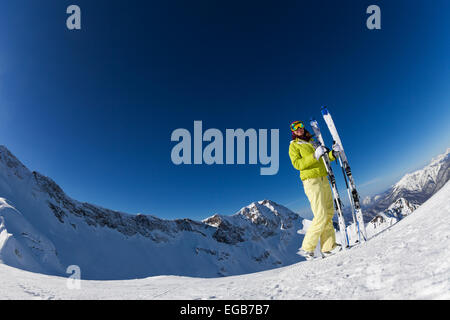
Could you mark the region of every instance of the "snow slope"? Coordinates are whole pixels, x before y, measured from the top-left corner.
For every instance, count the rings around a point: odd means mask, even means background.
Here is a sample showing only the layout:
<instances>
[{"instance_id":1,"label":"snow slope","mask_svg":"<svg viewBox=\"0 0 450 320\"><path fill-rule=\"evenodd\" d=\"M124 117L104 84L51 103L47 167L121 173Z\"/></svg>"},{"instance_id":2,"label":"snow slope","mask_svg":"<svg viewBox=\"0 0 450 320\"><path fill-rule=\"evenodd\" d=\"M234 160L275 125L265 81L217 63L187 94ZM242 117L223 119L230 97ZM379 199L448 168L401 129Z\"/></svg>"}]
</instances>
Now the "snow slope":
<instances>
[{"instance_id":1,"label":"snow slope","mask_svg":"<svg viewBox=\"0 0 450 320\"><path fill-rule=\"evenodd\" d=\"M406 299L450 299L450 251L448 247L450 236L450 201L450 182L412 214L408 215L390 228L378 234L368 242L331 257L310 262L302 262L281 268L250 274L210 279L173 276L160 276L137 280L103 281L81 280L80 289L68 289L66 278L33 273L0 264L0 298L5 299L237 299Z\"/></svg>"}]
</instances>

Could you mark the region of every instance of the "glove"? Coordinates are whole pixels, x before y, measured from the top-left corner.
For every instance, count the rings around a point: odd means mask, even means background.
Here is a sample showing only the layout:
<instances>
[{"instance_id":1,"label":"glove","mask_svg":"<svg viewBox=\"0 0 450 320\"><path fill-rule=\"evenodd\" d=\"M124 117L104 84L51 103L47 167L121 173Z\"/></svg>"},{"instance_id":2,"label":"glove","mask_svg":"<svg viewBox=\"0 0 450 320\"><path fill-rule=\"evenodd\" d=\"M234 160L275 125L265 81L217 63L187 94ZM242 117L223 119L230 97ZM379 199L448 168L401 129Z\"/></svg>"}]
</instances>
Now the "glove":
<instances>
[{"instance_id":1,"label":"glove","mask_svg":"<svg viewBox=\"0 0 450 320\"><path fill-rule=\"evenodd\" d=\"M314 156L316 160L319 160L320 158L321 157L328 151L326 147L324 146L319 146L315 151Z\"/></svg>"},{"instance_id":2,"label":"glove","mask_svg":"<svg viewBox=\"0 0 450 320\"><path fill-rule=\"evenodd\" d=\"M332 151L333 157L337 159L340 153L344 151L343 150L341 146L335 142L334 143L332 147Z\"/></svg>"}]
</instances>

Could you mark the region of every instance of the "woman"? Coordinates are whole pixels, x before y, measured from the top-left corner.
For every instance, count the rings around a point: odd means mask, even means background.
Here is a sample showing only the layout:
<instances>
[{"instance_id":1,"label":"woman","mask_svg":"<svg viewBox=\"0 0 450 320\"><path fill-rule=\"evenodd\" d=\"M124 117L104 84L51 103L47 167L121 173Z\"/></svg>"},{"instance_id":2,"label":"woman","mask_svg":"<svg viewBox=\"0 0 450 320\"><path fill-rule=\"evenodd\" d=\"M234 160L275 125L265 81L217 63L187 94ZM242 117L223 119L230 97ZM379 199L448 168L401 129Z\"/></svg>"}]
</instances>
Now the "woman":
<instances>
[{"instance_id":1,"label":"woman","mask_svg":"<svg viewBox=\"0 0 450 320\"><path fill-rule=\"evenodd\" d=\"M289 154L293 167L300 171L300 177L303 183L305 193L309 199L314 218L305 235L299 254L310 260L314 258L314 251L320 239L321 252L326 256L336 253L341 249L340 245L336 244L336 238L332 220L334 213L332 192L328 181L326 168L321 157L327 153L331 161L336 160L337 153L342 151L338 145L333 145L333 150L328 152L327 148L316 143L301 121L295 121L291 124L292 138L289 149Z\"/></svg>"}]
</instances>

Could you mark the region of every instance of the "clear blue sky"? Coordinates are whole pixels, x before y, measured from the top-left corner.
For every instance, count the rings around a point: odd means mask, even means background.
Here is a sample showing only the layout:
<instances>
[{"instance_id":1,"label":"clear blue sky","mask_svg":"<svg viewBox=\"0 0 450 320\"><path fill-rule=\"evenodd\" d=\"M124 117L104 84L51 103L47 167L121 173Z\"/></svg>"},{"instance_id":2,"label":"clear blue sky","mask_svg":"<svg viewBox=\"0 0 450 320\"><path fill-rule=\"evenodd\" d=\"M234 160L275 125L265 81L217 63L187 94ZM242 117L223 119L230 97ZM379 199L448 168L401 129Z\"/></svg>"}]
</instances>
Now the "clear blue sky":
<instances>
[{"instance_id":1,"label":"clear blue sky","mask_svg":"<svg viewBox=\"0 0 450 320\"><path fill-rule=\"evenodd\" d=\"M0 144L6 145L27 167L52 177L72 198L131 213L141 212L169 219L182 218L203 219L215 213L231 214L252 202L267 198L299 211L309 207L297 173L292 167L288 155L290 136L289 124L294 120L307 120L314 115L325 128L320 116L320 105L328 105L339 129L363 196L383 191L405 173L421 166L449 147L450 93L450 2L446 0L422 1L155 1L16 0L0 3ZM216 128L225 132L225 128L280 128L280 170L276 176L259 176L260 165L175 166L170 159L172 131L179 127L193 130L193 120L202 120L204 128ZM66 8L71 4L80 5L82 12L82 31L69 31L66 27ZM382 30L371 31L366 28L366 9L371 3L381 6Z\"/></svg>"}]
</instances>

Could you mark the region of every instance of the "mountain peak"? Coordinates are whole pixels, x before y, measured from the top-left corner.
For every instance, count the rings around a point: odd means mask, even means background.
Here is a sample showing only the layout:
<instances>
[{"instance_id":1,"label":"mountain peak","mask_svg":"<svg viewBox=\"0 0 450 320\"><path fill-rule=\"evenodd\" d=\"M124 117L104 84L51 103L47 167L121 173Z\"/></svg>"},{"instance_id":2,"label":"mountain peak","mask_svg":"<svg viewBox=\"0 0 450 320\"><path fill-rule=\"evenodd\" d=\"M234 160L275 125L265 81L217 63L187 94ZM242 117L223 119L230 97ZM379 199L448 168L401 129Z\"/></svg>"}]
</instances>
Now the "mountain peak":
<instances>
[{"instance_id":1,"label":"mountain peak","mask_svg":"<svg viewBox=\"0 0 450 320\"><path fill-rule=\"evenodd\" d=\"M24 167L24 165L10 152L8 148L7 149L4 145L0 145L0 161L1 161L8 165L8 167L12 168L17 167Z\"/></svg>"},{"instance_id":2,"label":"mountain peak","mask_svg":"<svg viewBox=\"0 0 450 320\"><path fill-rule=\"evenodd\" d=\"M450 148L447 148L446 152L435 157L431 160L430 165L438 164L439 163L449 161L450 155Z\"/></svg>"},{"instance_id":3,"label":"mountain peak","mask_svg":"<svg viewBox=\"0 0 450 320\"><path fill-rule=\"evenodd\" d=\"M0 145L0 165L3 165L2 164L7 167L7 170L12 172L13 174L21 179L23 179L26 175L30 174L30 172L4 145Z\"/></svg>"},{"instance_id":4,"label":"mountain peak","mask_svg":"<svg viewBox=\"0 0 450 320\"><path fill-rule=\"evenodd\" d=\"M300 218L300 216L287 208L273 201L265 199L265 200L258 201L254 202L238 211L234 216L238 216L242 217L247 220L253 224L258 225L262 225L266 227L273 228L288 228L292 225L293 221Z\"/></svg>"},{"instance_id":5,"label":"mountain peak","mask_svg":"<svg viewBox=\"0 0 450 320\"><path fill-rule=\"evenodd\" d=\"M406 174L395 184L389 189L371 199L364 200L364 205L368 206L365 210L365 214L372 217L388 208L388 207L399 199L403 198L408 201L411 206L419 205L423 203L444 186L450 178L450 148L447 148L445 152L433 158L430 163L421 169Z\"/></svg>"},{"instance_id":6,"label":"mountain peak","mask_svg":"<svg viewBox=\"0 0 450 320\"><path fill-rule=\"evenodd\" d=\"M450 148L447 148L446 152L435 157L431 161L428 165L421 169L407 174L400 179L393 187L394 190L406 190L410 192L418 192L423 189L430 185L438 187L436 191L442 187L449 178L450 158ZM441 182L437 180L442 180Z\"/></svg>"}]
</instances>

